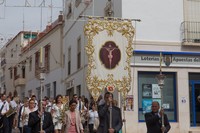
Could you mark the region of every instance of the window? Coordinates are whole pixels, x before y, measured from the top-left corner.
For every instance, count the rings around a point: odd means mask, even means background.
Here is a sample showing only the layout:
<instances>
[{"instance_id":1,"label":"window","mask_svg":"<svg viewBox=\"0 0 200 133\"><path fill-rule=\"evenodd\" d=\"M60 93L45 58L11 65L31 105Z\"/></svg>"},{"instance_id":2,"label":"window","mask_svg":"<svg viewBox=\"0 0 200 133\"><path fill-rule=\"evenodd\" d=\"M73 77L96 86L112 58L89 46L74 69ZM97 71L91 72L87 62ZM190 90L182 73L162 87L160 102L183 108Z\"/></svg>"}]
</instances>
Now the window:
<instances>
[{"instance_id":1,"label":"window","mask_svg":"<svg viewBox=\"0 0 200 133\"><path fill-rule=\"evenodd\" d=\"M68 50L68 75L72 74L71 73L71 46Z\"/></svg>"},{"instance_id":2,"label":"window","mask_svg":"<svg viewBox=\"0 0 200 133\"><path fill-rule=\"evenodd\" d=\"M41 87L38 87L36 88L38 100L42 99L41 98Z\"/></svg>"},{"instance_id":3,"label":"window","mask_svg":"<svg viewBox=\"0 0 200 133\"><path fill-rule=\"evenodd\" d=\"M76 92L77 96L81 96L81 85L78 85L76 88Z\"/></svg>"},{"instance_id":4,"label":"window","mask_svg":"<svg viewBox=\"0 0 200 133\"><path fill-rule=\"evenodd\" d=\"M46 72L49 72L50 68L50 45L46 45L48 46L45 46L45 64L44 64Z\"/></svg>"},{"instance_id":5,"label":"window","mask_svg":"<svg viewBox=\"0 0 200 133\"><path fill-rule=\"evenodd\" d=\"M40 73L39 68L39 64L40 52L36 52L35 55L35 76L36 76Z\"/></svg>"},{"instance_id":6,"label":"window","mask_svg":"<svg viewBox=\"0 0 200 133\"><path fill-rule=\"evenodd\" d=\"M12 68L10 68L10 79L12 79L13 73Z\"/></svg>"},{"instance_id":7,"label":"window","mask_svg":"<svg viewBox=\"0 0 200 133\"><path fill-rule=\"evenodd\" d=\"M17 67L14 67L14 79L17 79L18 78L17 71Z\"/></svg>"},{"instance_id":8,"label":"window","mask_svg":"<svg viewBox=\"0 0 200 133\"><path fill-rule=\"evenodd\" d=\"M54 98L56 98L56 81L54 81L53 84L54 94Z\"/></svg>"},{"instance_id":9,"label":"window","mask_svg":"<svg viewBox=\"0 0 200 133\"><path fill-rule=\"evenodd\" d=\"M200 40L200 1L198 0L184 0L184 8L183 6L184 12L184 22L181 23L181 33L182 41L186 44L188 44L188 42L195 43L197 43L199 46Z\"/></svg>"},{"instance_id":10,"label":"window","mask_svg":"<svg viewBox=\"0 0 200 133\"><path fill-rule=\"evenodd\" d=\"M29 71L32 71L32 57L30 57L29 62Z\"/></svg>"},{"instance_id":11,"label":"window","mask_svg":"<svg viewBox=\"0 0 200 133\"><path fill-rule=\"evenodd\" d=\"M70 97L68 98L71 99L73 98L74 91L74 87L71 88L66 90L66 95Z\"/></svg>"},{"instance_id":12,"label":"window","mask_svg":"<svg viewBox=\"0 0 200 133\"><path fill-rule=\"evenodd\" d=\"M11 59L13 56L13 49L11 49Z\"/></svg>"},{"instance_id":13,"label":"window","mask_svg":"<svg viewBox=\"0 0 200 133\"><path fill-rule=\"evenodd\" d=\"M65 67L65 54L63 54L63 67Z\"/></svg>"},{"instance_id":14,"label":"window","mask_svg":"<svg viewBox=\"0 0 200 133\"><path fill-rule=\"evenodd\" d=\"M70 3L72 2L68 3L68 8L67 19L69 19L71 17L72 13L72 3Z\"/></svg>"},{"instance_id":15,"label":"window","mask_svg":"<svg viewBox=\"0 0 200 133\"><path fill-rule=\"evenodd\" d=\"M51 97L51 89L50 84L51 83L45 85L46 92L46 96L48 97Z\"/></svg>"},{"instance_id":16,"label":"window","mask_svg":"<svg viewBox=\"0 0 200 133\"><path fill-rule=\"evenodd\" d=\"M158 73L146 72L139 72L138 75L138 91L139 97L138 95L139 113L139 121L144 121L144 114L151 111L151 105L152 101L158 101L160 104L161 100L161 92L159 87L157 83L157 79L155 78ZM165 81L163 91L164 96L163 99L164 99L163 104L165 109L165 113L168 115L168 119L171 121L177 121L176 114L176 84L175 73L164 73L166 77L164 81Z\"/></svg>"},{"instance_id":17,"label":"window","mask_svg":"<svg viewBox=\"0 0 200 133\"><path fill-rule=\"evenodd\" d=\"M32 95L32 90L29 90L28 93L28 97L31 97Z\"/></svg>"},{"instance_id":18,"label":"window","mask_svg":"<svg viewBox=\"0 0 200 133\"><path fill-rule=\"evenodd\" d=\"M80 69L81 65L81 38L80 36L77 40L77 69Z\"/></svg>"},{"instance_id":19,"label":"window","mask_svg":"<svg viewBox=\"0 0 200 133\"><path fill-rule=\"evenodd\" d=\"M25 65L23 65L22 68L22 78L25 78Z\"/></svg>"}]
</instances>

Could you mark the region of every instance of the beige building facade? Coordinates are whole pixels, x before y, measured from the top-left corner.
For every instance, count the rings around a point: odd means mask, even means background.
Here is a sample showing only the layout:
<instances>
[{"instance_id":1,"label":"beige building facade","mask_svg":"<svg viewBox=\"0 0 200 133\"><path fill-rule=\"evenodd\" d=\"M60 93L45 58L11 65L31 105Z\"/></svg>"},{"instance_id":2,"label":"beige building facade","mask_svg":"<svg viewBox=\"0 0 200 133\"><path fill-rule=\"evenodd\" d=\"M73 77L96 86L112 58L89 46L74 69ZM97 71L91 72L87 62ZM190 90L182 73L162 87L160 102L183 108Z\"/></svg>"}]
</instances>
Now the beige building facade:
<instances>
[{"instance_id":1,"label":"beige building facade","mask_svg":"<svg viewBox=\"0 0 200 133\"><path fill-rule=\"evenodd\" d=\"M63 65L62 47L63 45L63 25L64 21L63 19L63 15L59 15L57 20L51 24L46 26L45 30L39 33L33 32L21 32L17 35L1 49L1 67L3 72L2 81L3 90L1 91L6 91L6 94L17 92L17 94L22 100L25 95L29 97L34 94L39 100L41 96L40 77L40 71L41 63L45 70L44 78L44 85L43 96L47 96L53 99L57 94L61 94L63 89L62 82L62 72L61 72Z\"/></svg>"}]
</instances>

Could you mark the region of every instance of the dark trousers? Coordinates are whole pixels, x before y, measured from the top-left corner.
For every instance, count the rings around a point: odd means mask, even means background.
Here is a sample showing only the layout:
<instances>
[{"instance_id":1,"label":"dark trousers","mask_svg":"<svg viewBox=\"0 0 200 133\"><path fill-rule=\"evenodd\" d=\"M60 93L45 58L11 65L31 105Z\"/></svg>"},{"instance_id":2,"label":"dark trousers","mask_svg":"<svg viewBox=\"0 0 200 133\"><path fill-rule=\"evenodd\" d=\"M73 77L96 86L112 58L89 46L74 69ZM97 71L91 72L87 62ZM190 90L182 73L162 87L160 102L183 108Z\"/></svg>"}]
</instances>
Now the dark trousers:
<instances>
[{"instance_id":1,"label":"dark trousers","mask_svg":"<svg viewBox=\"0 0 200 133\"><path fill-rule=\"evenodd\" d=\"M6 116L3 116L2 120L3 118L3 126L0 130L0 133L9 133L9 124L8 120Z\"/></svg>"},{"instance_id":2,"label":"dark trousers","mask_svg":"<svg viewBox=\"0 0 200 133\"><path fill-rule=\"evenodd\" d=\"M31 128L27 126L24 126L23 131L23 133L31 133ZM22 133L22 127L18 127L20 132L21 133Z\"/></svg>"},{"instance_id":3,"label":"dark trousers","mask_svg":"<svg viewBox=\"0 0 200 133\"><path fill-rule=\"evenodd\" d=\"M31 133L31 128L27 125L26 124L23 128L23 133Z\"/></svg>"},{"instance_id":4,"label":"dark trousers","mask_svg":"<svg viewBox=\"0 0 200 133\"><path fill-rule=\"evenodd\" d=\"M94 133L97 132L93 130L94 124L90 124L88 125L89 127L89 133Z\"/></svg>"},{"instance_id":5,"label":"dark trousers","mask_svg":"<svg viewBox=\"0 0 200 133\"><path fill-rule=\"evenodd\" d=\"M20 132L21 133L22 133L22 127L18 127Z\"/></svg>"},{"instance_id":6,"label":"dark trousers","mask_svg":"<svg viewBox=\"0 0 200 133\"><path fill-rule=\"evenodd\" d=\"M13 115L12 115L8 117L9 129L9 133L12 133L13 122L15 115L14 113Z\"/></svg>"}]
</instances>

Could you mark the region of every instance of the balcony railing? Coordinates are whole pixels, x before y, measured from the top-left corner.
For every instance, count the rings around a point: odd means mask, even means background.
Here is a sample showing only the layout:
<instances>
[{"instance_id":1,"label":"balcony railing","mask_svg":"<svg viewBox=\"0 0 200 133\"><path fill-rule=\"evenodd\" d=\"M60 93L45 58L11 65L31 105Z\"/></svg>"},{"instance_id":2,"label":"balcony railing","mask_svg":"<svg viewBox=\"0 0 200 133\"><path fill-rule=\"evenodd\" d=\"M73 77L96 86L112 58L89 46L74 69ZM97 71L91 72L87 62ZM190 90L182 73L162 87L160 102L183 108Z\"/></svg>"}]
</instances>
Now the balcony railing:
<instances>
[{"instance_id":1,"label":"balcony railing","mask_svg":"<svg viewBox=\"0 0 200 133\"><path fill-rule=\"evenodd\" d=\"M183 43L191 43L195 44L196 43L200 43L200 22L196 22L184 21L183 23L182 21L181 28L181 38Z\"/></svg>"},{"instance_id":2,"label":"balcony railing","mask_svg":"<svg viewBox=\"0 0 200 133\"><path fill-rule=\"evenodd\" d=\"M19 75L17 75L16 77L15 75L14 82L15 87L18 86L24 86L26 82L25 79L26 78L23 78Z\"/></svg>"}]
</instances>

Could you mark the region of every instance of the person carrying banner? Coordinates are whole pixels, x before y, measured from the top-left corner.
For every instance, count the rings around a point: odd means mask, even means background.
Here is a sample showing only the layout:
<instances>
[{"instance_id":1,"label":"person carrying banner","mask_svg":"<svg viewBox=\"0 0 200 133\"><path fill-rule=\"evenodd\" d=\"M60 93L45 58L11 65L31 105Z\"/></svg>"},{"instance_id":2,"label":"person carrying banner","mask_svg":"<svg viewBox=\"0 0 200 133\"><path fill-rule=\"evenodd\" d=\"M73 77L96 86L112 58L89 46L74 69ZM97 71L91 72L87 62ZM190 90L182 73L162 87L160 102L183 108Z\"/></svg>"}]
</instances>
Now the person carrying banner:
<instances>
[{"instance_id":1,"label":"person carrying banner","mask_svg":"<svg viewBox=\"0 0 200 133\"><path fill-rule=\"evenodd\" d=\"M122 122L121 112L120 108L116 107L113 103L113 94L109 92L106 92L104 96L104 100L105 100L104 104L103 104L99 106L98 107L98 111L100 123L98 129L97 128L97 133L118 133L122 127L123 123ZM114 115L115 117L110 118L110 114L111 112L113 117ZM110 126L110 121L111 119L111 124Z\"/></svg>"},{"instance_id":2,"label":"person carrying banner","mask_svg":"<svg viewBox=\"0 0 200 133\"><path fill-rule=\"evenodd\" d=\"M46 112L45 109L47 104L46 101L42 101L42 108L41 110L39 105L39 109L35 111L30 113L29 116L28 125L31 129L31 133L53 133L54 131L54 127L51 114L50 112ZM40 123L42 118L42 129L40 129L41 125L40 127Z\"/></svg>"}]
</instances>

